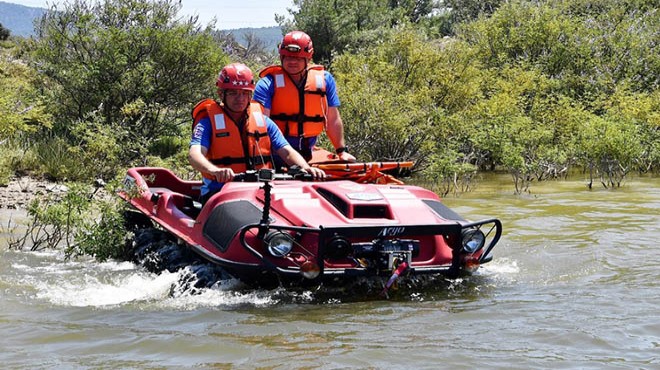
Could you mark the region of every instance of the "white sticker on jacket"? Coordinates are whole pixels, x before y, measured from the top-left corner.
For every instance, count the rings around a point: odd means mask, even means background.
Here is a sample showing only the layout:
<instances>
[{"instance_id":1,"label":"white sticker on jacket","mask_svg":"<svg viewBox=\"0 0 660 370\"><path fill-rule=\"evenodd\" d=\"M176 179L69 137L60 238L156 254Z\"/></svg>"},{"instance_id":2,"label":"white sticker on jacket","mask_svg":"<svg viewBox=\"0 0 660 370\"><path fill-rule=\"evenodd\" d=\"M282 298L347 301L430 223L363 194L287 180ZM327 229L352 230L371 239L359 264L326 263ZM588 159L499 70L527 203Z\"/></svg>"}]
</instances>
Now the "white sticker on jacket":
<instances>
[{"instance_id":1,"label":"white sticker on jacket","mask_svg":"<svg viewBox=\"0 0 660 370\"><path fill-rule=\"evenodd\" d=\"M277 88L281 88L285 86L284 74L278 74L276 75L275 76L275 83Z\"/></svg>"},{"instance_id":2,"label":"white sticker on jacket","mask_svg":"<svg viewBox=\"0 0 660 370\"><path fill-rule=\"evenodd\" d=\"M226 129L224 114L216 114L214 115L215 129L218 130L222 130Z\"/></svg>"}]
</instances>

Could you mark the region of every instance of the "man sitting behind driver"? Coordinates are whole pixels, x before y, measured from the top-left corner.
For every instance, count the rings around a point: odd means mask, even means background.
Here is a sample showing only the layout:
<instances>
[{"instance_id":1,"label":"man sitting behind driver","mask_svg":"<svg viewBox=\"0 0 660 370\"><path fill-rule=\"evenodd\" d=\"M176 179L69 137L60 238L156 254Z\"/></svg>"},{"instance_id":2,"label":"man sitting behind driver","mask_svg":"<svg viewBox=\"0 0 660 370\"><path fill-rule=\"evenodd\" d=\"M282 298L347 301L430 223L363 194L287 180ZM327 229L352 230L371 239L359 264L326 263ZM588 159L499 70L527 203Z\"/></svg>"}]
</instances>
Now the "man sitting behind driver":
<instances>
[{"instance_id":1,"label":"man sitting behind driver","mask_svg":"<svg viewBox=\"0 0 660 370\"><path fill-rule=\"evenodd\" d=\"M274 120L287 139L307 160L311 160L313 148L319 135L325 130L328 137L334 147L339 159L348 162L356 162L355 157L348 152L344 136L344 125L338 109L340 104L334 77L321 66L312 63L314 48L310 36L301 31L293 31L284 36L278 48L281 64L264 68L260 73L261 79L257 82L254 97L264 108L264 113Z\"/></svg>"}]
</instances>

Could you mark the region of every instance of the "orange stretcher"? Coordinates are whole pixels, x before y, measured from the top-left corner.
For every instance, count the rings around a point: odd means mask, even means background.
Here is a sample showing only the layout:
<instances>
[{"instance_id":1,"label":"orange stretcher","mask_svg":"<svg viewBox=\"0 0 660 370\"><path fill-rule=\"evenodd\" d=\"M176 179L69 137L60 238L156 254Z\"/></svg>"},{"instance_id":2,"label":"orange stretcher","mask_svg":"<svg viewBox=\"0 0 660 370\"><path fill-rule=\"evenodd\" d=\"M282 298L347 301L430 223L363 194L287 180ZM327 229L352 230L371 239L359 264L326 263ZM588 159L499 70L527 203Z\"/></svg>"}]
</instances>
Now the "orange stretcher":
<instances>
[{"instance_id":1,"label":"orange stretcher","mask_svg":"<svg viewBox=\"0 0 660 370\"><path fill-rule=\"evenodd\" d=\"M408 168L413 167L414 163L410 161L374 162L360 162L350 163L338 160L337 156L323 149L314 147L313 156L309 163L313 166L323 170L329 175L329 180L348 180L360 183L387 184L404 184L402 181L389 174L385 173L385 171Z\"/></svg>"}]
</instances>

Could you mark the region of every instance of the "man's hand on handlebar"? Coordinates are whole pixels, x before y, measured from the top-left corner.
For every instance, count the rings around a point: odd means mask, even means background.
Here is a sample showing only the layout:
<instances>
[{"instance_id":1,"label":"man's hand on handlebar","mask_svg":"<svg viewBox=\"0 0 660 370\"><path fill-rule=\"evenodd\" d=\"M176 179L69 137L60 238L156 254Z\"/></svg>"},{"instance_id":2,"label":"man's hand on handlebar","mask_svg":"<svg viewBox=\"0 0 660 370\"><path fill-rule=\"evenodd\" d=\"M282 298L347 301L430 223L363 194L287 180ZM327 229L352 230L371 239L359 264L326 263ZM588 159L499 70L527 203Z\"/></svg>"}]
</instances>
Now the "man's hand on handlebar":
<instances>
[{"instance_id":1,"label":"man's hand on handlebar","mask_svg":"<svg viewBox=\"0 0 660 370\"><path fill-rule=\"evenodd\" d=\"M215 177L217 181L222 183L231 181L234 178L235 174L231 168L216 168L218 169L210 173Z\"/></svg>"},{"instance_id":2,"label":"man's hand on handlebar","mask_svg":"<svg viewBox=\"0 0 660 370\"><path fill-rule=\"evenodd\" d=\"M301 170L303 171L311 175L312 175L315 180L321 180L326 178L326 175L324 171L318 168L314 167L308 167Z\"/></svg>"}]
</instances>

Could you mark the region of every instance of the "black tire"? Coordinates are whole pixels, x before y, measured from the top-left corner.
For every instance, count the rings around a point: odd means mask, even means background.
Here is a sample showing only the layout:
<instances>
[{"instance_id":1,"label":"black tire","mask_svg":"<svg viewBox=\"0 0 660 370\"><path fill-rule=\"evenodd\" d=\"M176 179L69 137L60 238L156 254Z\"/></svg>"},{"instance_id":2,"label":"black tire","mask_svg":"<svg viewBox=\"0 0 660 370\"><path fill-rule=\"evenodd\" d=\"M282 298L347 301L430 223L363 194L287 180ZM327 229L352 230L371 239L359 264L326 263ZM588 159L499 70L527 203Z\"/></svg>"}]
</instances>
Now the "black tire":
<instances>
[{"instance_id":1,"label":"black tire","mask_svg":"<svg viewBox=\"0 0 660 370\"><path fill-rule=\"evenodd\" d=\"M154 223L149 217L135 210L131 209L126 209L122 214L124 221L124 227L128 230L133 230L137 229L153 227Z\"/></svg>"},{"instance_id":2,"label":"black tire","mask_svg":"<svg viewBox=\"0 0 660 370\"><path fill-rule=\"evenodd\" d=\"M132 261L153 273L161 273L165 271L174 272L185 270L176 286L172 286L172 294L188 293L193 294L198 293L200 289L209 288L233 277L220 267L201 258L184 245L178 244L175 238L166 232L154 227L147 227L134 230L134 237L132 243Z\"/></svg>"}]
</instances>

